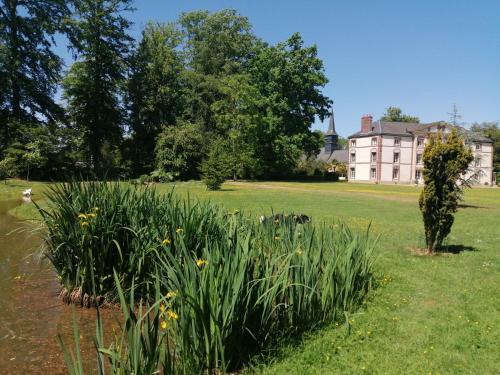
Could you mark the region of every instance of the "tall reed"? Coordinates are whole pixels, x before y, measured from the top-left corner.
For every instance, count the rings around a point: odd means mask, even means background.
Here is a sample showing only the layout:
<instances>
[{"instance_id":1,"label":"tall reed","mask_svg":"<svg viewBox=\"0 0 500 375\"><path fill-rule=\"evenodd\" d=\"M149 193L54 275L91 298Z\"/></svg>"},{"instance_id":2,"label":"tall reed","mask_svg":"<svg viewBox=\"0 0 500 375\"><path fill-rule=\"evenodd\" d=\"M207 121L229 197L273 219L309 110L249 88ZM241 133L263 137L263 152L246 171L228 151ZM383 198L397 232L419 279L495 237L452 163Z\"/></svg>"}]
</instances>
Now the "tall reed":
<instances>
[{"instance_id":1,"label":"tall reed","mask_svg":"<svg viewBox=\"0 0 500 375\"><path fill-rule=\"evenodd\" d=\"M206 202L181 199L171 192L165 195L158 194L153 190L138 190L123 185L98 182L73 182L53 188L49 195L51 209L42 212L48 227L47 253L67 290L90 296L87 300L101 296L119 301L122 306L134 306L140 300L139 306L150 306L144 315L163 316L156 310L150 310L151 306L161 306L168 319L141 320L124 311L124 321L141 322L131 334L129 324L124 325L123 337L128 337L126 351L134 351L151 369L169 363L175 373L224 372L238 370L252 357L284 337L300 334L319 325L331 322L357 307L371 287L374 242L369 235L369 228L364 232L353 231L341 222L328 225L297 224L292 214L278 215L276 221L259 222L243 214L226 212L222 207ZM169 340L158 341L158 345L166 347L163 360L159 361L156 350L149 354L141 336L144 332L161 332L162 323ZM101 347L99 353L111 355Z\"/></svg>"}]
</instances>

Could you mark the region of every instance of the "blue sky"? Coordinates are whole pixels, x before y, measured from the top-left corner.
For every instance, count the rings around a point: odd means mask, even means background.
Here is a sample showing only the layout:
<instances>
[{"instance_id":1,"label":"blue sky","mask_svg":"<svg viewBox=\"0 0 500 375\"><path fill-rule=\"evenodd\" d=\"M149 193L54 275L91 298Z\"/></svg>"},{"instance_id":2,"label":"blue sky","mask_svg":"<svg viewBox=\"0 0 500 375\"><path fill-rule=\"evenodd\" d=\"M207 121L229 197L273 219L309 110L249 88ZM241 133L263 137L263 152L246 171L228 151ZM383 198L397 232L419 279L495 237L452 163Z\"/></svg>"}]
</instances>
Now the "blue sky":
<instances>
[{"instance_id":1,"label":"blue sky","mask_svg":"<svg viewBox=\"0 0 500 375\"><path fill-rule=\"evenodd\" d=\"M159 21L173 21L183 12L200 9L214 11L231 7L249 18L256 35L271 43L283 41L294 32L300 32L308 44L317 44L320 58L324 61L326 75L330 81L323 92L335 101L335 118L338 132L344 137L358 130L361 116L370 112L377 120L388 105L400 106L405 113L419 116L423 122L446 120L455 102L464 122L500 120L500 0L350 0L339 1L257 0L135 0L136 11L130 16L134 23L131 33L137 38L148 20ZM328 125L317 122L314 128L323 128Z\"/></svg>"}]
</instances>

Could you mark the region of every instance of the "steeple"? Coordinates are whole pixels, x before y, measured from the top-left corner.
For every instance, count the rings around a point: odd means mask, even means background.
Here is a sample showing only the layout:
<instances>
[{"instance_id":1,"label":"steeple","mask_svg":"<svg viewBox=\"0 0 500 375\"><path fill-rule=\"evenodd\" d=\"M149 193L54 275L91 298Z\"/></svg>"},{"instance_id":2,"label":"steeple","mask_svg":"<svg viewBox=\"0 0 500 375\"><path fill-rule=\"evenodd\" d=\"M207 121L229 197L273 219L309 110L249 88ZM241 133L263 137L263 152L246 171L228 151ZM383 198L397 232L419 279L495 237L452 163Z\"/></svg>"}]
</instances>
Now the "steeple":
<instances>
[{"instance_id":1,"label":"steeple","mask_svg":"<svg viewBox=\"0 0 500 375\"><path fill-rule=\"evenodd\" d=\"M333 106L331 109L331 113L329 121L329 126L328 130L325 134L324 138L325 142L325 152L327 153L331 153L336 150L338 149L338 135L335 129L334 115L333 110Z\"/></svg>"},{"instance_id":2,"label":"steeple","mask_svg":"<svg viewBox=\"0 0 500 375\"><path fill-rule=\"evenodd\" d=\"M333 110L333 106L332 105L331 112L331 113L329 121L329 126L327 134L335 135L339 135L336 132L335 127L334 114Z\"/></svg>"}]
</instances>

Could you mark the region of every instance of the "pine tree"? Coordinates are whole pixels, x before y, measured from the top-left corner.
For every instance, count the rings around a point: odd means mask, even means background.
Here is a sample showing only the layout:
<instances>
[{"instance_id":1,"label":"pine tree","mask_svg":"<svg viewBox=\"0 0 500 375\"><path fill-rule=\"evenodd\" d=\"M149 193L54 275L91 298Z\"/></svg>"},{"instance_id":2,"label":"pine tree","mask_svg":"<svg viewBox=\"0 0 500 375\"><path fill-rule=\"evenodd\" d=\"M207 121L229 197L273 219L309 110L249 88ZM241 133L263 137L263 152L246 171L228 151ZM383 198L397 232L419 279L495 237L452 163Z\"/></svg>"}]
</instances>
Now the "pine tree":
<instances>
[{"instance_id":1,"label":"pine tree","mask_svg":"<svg viewBox=\"0 0 500 375\"><path fill-rule=\"evenodd\" d=\"M64 23L70 13L65 0L1 0L0 5L0 122L2 129L0 135L0 144L6 146L16 137L17 127L24 123L32 123L53 122L62 117L63 112L60 106L55 102L54 97L60 77L62 59L51 50L55 43L54 36L58 31L62 31Z\"/></svg>"},{"instance_id":2,"label":"pine tree","mask_svg":"<svg viewBox=\"0 0 500 375\"><path fill-rule=\"evenodd\" d=\"M132 38L126 33L131 24L124 16L126 12L131 11L130 0L75 0L75 16L72 24L71 47L77 59L71 68L64 81L64 97L67 101L69 114L73 124L80 129L84 137L85 151L89 161L97 170L109 167L109 155L113 155L123 135L124 113L121 97L122 88L127 70L127 61L130 51Z\"/></svg>"}]
</instances>

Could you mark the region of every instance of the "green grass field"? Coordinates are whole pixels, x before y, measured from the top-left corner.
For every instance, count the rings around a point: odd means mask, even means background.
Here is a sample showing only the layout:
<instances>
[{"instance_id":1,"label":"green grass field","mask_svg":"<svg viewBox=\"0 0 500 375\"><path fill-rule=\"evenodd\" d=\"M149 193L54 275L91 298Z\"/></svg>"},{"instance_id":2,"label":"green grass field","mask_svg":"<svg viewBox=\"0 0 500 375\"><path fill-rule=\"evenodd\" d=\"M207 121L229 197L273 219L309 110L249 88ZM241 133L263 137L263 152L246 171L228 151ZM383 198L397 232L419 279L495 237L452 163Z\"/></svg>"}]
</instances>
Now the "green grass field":
<instances>
[{"instance_id":1,"label":"green grass field","mask_svg":"<svg viewBox=\"0 0 500 375\"><path fill-rule=\"evenodd\" d=\"M478 188L467 191L463 204L456 216L454 227L448 241L449 249L458 253L445 253L432 256L422 255L414 250L423 246L423 231L417 203L419 188L408 186L368 185L329 183L239 182L226 184L221 192L207 192L200 183L180 183L174 187L179 193L219 202L229 209L241 209L255 217L275 211L293 211L310 215L315 223L341 219L354 226L366 227L371 222L373 235L380 235L377 251L376 271L381 285L372 294L365 307L349 318L347 325L326 327L305 338L298 344L283 344L269 360L246 371L272 374L498 374L500 365L500 188ZM33 186L36 200L41 198L44 185L10 181L8 185L0 184L0 199L17 197L25 186ZM22 206L14 210L14 214L31 218L36 216L32 206ZM173 185L157 185L157 189L164 190L171 189Z\"/></svg>"}]
</instances>

